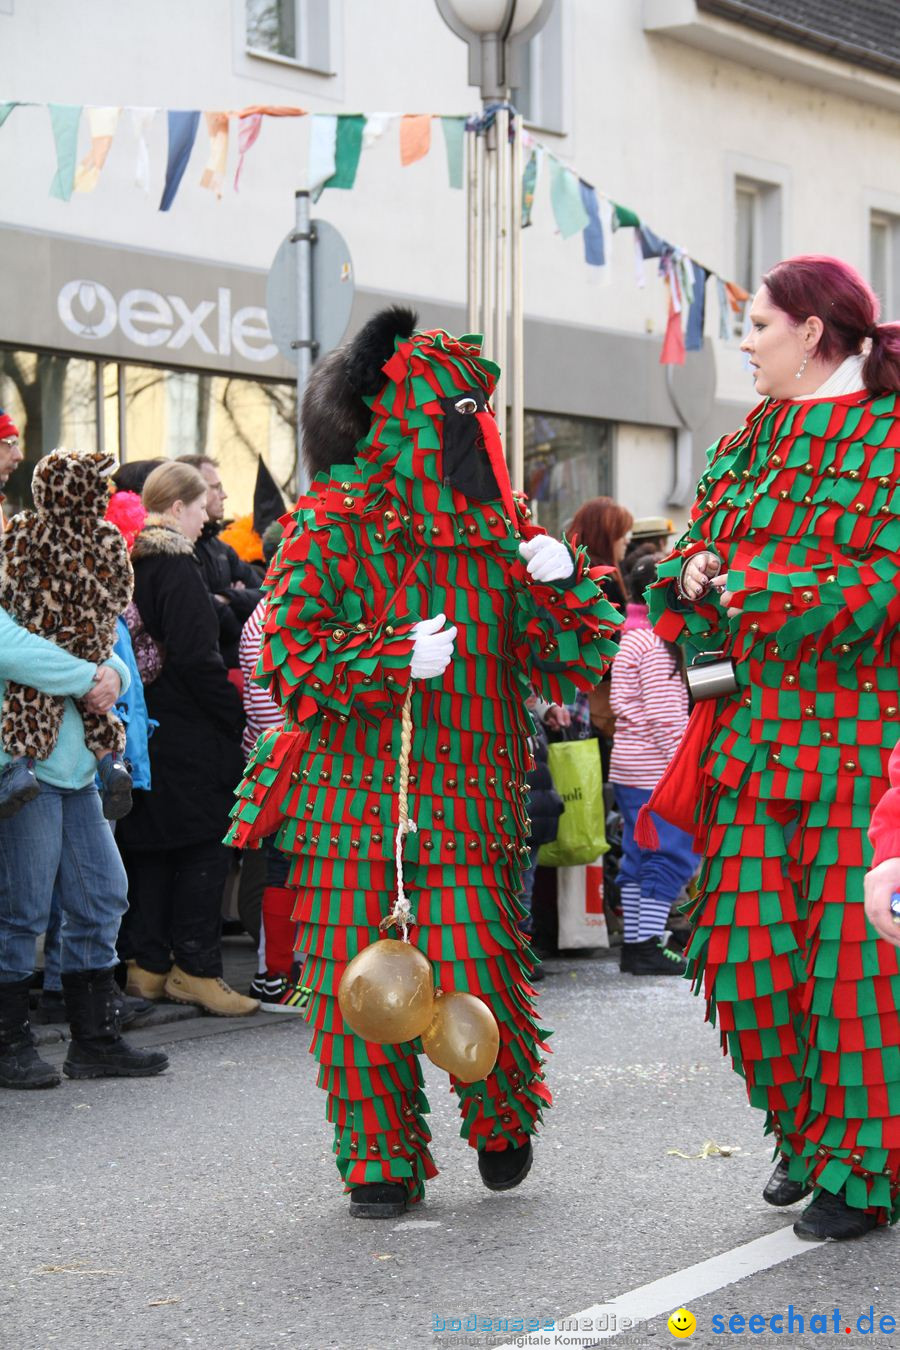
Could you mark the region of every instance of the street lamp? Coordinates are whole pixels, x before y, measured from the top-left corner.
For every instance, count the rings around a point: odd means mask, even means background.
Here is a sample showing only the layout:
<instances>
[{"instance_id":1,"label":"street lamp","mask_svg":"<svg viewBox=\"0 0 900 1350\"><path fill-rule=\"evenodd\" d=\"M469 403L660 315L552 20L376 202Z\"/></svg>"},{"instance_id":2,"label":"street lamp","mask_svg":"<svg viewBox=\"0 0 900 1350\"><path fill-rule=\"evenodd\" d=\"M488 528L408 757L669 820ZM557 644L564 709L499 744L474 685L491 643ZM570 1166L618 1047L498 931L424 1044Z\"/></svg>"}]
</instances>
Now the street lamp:
<instances>
[{"instance_id":1,"label":"street lamp","mask_svg":"<svg viewBox=\"0 0 900 1350\"><path fill-rule=\"evenodd\" d=\"M522 488L524 476L524 336L521 245L522 117L509 111L510 91L522 83L522 62L528 41L545 25L558 0L435 0L439 13L451 30L469 45L469 83L479 88L485 109L498 104L491 124L466 133L467 237L467 324L469 331L484 333L486 354L500 364L503 378L495 397L498 427L505 438L507 393L509 387L511 416L506 450L513 487Z\"/></svg>"}]
</instances>

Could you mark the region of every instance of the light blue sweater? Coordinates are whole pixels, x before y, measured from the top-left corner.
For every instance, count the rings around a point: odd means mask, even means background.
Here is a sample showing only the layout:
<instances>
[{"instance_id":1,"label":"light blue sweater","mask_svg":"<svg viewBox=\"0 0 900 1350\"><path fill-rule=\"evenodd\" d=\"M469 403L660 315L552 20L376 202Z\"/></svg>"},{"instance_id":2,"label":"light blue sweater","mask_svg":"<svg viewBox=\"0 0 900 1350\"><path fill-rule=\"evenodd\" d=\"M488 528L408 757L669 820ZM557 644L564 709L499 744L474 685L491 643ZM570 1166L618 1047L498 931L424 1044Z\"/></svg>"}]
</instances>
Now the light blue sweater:
<instances>
[{"instance_id":1,"label":"light blue sweater","mask_svg":"<svg viewBox=\"0 0 900 1350\"><path fill-rule=\"evenodd\" d=\"M85 744L82 720L73 700L85 695L91 687L97 668L95 664L72 656L54 643L19 626L6 611L0 608L0 703L4 697L6 681L11 679L49 694L65 697L63 720L56 746L47 760L36 762L35 771L38 779L58 788L81 789L93 782L96 769L96 758ZM114 669L120 679L123 693L128 689L131 678L127 666L114 654L105 664ZM0 769L9 762L10 757L0 745Z\"/></svg>"}]
</instances>

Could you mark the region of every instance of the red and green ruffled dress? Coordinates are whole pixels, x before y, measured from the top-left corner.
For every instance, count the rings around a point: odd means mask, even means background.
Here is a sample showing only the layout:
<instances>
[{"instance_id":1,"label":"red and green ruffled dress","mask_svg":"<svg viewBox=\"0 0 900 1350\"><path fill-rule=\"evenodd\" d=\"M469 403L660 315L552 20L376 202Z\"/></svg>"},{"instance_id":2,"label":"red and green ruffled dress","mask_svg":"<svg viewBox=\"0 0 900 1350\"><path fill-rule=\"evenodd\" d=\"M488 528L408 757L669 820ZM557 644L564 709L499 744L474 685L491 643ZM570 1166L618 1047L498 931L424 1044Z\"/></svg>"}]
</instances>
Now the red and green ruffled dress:
<instances>
[{"instance_id":1,"label":"red and green ruffled dress","mask_svg":"<svg viewBox=\"0 0 900 1350\"><path fill-rule=\"evenodd\" d=\"M313 989L308 1011L339 1171L348 1187L383 1180L403 1181L414 1199L433 1174L418 1041L396 1046L367 1043L344 1027L336 995L347 961L378 937L378 926L394 902L400 714L408 688L415 622L443 612L458 631L454 656L442 677L413 681L410 811L418 827L404 845L404 886L418 921L411 938L432 961L436 987L468 991L487 1001L500 1025L497 1067L485 1082L453 1085L460 1100L463 1136L478 1150L522 1145L551 1099L542 1072L545 1033L535 1021L529 949L518 928L520 876L526 853L530 717L525 704L530 679L550 700L565 702L600 679L616 650L607 637L618 621L578 552L573 576L563 584L532 584L518 546L538 532L519 499L512 520L498 502L471 501L441 481L441 400L474 386L490 396L498 369L480 357L477 342L436 333L399 341L380 394L371 401L372 427L353 464L318 478L291 518L268 577L269 601L259 674L286 714L286 730L261 738L239 793L232 838L245 841L278 823L277 844L291 856L304 984Z\"/></svg>"},{"instance_id":2,"label":"red and green ruffled dress","mask_svg":"<svg viewBox=\"0 0 900 1350\"><path fill-rule=\"evenodd\" d=\"M698 770L697 847L703 858L690 952L696 982L754 1105L761 1107L796 1180L844 1194L849 1205L897 1217L900 1174L900 966L896 949L877 939L863 912L863 878L873 855L865 833L874 807L887 787L887 763L900 731L900 397L861 392L830 399L764 402L751 412L744 426L712 447L688 529L650 592L651 616L660 635L684 644L690 654L726 650L734 661L738 691L717 701ZM718 554L741 615L729 620L714 591L697 605L679 601L673 584L687 556L707 548Z\"/></svg>"}]
</instances>

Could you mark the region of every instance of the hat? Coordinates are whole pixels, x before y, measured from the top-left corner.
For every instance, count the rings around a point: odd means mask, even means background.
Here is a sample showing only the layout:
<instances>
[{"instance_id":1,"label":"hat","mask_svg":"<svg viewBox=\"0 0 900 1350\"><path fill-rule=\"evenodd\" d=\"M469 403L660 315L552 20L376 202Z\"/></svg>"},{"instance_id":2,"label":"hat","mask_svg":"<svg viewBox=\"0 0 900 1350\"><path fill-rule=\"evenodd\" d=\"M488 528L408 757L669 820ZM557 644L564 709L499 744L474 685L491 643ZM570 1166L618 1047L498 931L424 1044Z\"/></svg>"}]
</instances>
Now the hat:
<instances>
[{"instance_id":1,"label":"hat","mask_svg":"<svg viewBox=\"0 0 900 1350\"><path fill-rule=\"evenodd\" d=\"M644 538L652 538L663 535L674 533L675 527L673 521L663 516L652 516L650 517L638 518L634 520L631 533L632 540L638 540Z\"/></svg>"},{"instance_id":2,"label":"hat","mask_svg":"<svg viewBox=\"0 0 900 1350\"><path fill-rule=\"evenodd\" d=\"M0 409L0 441L19 437L19 431L7 413Z\"/></svg>"}]
</instances>

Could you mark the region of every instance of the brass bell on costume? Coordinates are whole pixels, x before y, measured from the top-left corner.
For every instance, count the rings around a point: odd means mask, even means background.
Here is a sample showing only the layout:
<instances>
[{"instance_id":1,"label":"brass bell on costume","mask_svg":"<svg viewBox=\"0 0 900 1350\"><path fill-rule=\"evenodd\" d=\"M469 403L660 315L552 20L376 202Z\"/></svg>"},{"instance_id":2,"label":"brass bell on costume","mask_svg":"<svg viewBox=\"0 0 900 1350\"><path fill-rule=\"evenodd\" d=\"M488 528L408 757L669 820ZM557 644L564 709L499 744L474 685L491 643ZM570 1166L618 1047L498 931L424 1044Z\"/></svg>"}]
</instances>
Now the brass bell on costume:
<instances>
[{"instance_id":1,"label":"brass bell on costume","mask_svg":"<svg viewBox=\"0 0 900 1350\"><path fill-rule=\"evenodd\" d=\"M422 1034L423 1049L432 1062L464 1083L478 1082L486 1078L494 1069L499 1051L499 1028L491 1009L480 999L463 991L438 992L435 999L433 1020Z\"/></svg>"},{"instance_id":2,"label":"brass bell on costume","mask_svg":"<svg viewBox=\"0 0 900 1350\"><path fill-rule=\"evenodd\" d=\"M339 983L338 1002L344 1021L353 1032L365 1040L385 1044L398 1044L413 1040L427 1029L434 1015L434 990L431 963L418 948L399 939L385 938L368 945L349 962Z\"/></svg>"}]
</instances>

